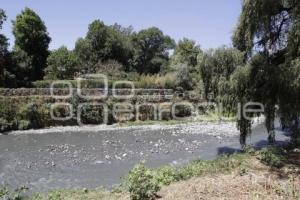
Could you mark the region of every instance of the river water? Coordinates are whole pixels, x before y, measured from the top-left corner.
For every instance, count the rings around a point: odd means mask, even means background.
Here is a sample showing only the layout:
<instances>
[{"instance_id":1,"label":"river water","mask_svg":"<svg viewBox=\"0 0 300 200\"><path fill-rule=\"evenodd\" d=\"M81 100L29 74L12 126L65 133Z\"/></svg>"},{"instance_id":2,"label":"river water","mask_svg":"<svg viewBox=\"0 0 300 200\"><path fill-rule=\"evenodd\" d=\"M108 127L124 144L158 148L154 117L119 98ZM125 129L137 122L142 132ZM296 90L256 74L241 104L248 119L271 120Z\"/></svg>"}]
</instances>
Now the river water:
<instances>
[{"instance_id":1,"label":"river water","mask_svg":"<svg viewBox=\"0 0 300 200\"><path fill-rule=\"evenodd\" d=\"M238 151L240 147L238 132L233 122L219 123L206 123L202 122L178 125L153 125L118 128L114 127L73 127L35 131L13 132L7 135L0 135L0 185L5 185L13 188L24 186L29 187L31 192L39 191L45 192L53 189L70 188L93 188L101 186L110 187L121 182L121 178L136 164L145 159L147 166L156 167L168 164L176 166L180 166L192 160L199 159L211 159L222 153ZM263 124L256 124L251 135L247 142L259 147L266 145L267 134ZM278 129L276 133L277 141L284 141L288 138Z\"/></svg>"}]
</instances>

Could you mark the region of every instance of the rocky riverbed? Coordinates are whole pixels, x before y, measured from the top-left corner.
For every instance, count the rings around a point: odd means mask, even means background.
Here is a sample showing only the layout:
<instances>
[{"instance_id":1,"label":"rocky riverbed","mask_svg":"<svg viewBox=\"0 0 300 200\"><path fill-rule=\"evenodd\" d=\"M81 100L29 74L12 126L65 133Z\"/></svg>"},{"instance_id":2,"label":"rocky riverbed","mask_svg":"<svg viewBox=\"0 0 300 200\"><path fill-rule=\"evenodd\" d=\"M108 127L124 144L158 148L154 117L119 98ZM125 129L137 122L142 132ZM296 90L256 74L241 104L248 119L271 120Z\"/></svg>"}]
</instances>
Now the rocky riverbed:
<instances>
[{"instance_id":1,"label":"rocky riverbed","mask_svg":"<svg viewBox=\"0 0 300 200\"><path fill-rule=\"evenodd\" d=\"M11 187L16 187L25 185L33 191L46 191L59 188L75 188L79 187L94 188L102 185L109 187L120 182L120 177L124 176L131 168L141 160L145 160L149 166L156 167L168 164L179 166L192 160L201 158L206 159L210 159L221 153L235 151L239 149L238 137L239 133L236 129L236 124L232 122L212 123L214 122L196 123L174 125L149 125L129 127L109 126L60 127L40 130L18 131L12 132L7 135L0 135L0 185L7 185ZM250 142L256 145L264 145L267 137L263 126L256 122ZM277 138L282 141L287 138L279 131Z\"/></svg>"}]
</instances>

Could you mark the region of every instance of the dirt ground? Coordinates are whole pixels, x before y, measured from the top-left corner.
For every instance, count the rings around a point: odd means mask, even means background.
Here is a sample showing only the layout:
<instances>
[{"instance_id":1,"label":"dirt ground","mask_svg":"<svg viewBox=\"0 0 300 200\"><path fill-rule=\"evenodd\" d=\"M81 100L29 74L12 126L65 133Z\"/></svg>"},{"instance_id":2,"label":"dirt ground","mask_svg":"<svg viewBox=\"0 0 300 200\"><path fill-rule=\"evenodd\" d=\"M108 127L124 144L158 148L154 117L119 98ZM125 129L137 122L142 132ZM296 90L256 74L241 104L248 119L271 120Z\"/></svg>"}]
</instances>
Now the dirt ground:
<instances>
[{"instance_id":1,"label":"dirt ground","mask_svg":"<svg viewBox=\"0 0 300 200\"><path fill-rule=\"evenodd\" d=\"M292 160L298 162L297 166L294 162L280 170L274 170L262 164L256 159L253 160L254 168L248 171L241 173L241 171L236 171L230 174L217 174L194 178L186 181L175 183L167 187L162 188L158 195L160 200L205 200L209 199L236 200L249 199L254 200L258 199L265 200L275 200L280 199L285 200L300 199L300 178L299 169L300 153L292 155Z\"/></svg>"}]
</instances>

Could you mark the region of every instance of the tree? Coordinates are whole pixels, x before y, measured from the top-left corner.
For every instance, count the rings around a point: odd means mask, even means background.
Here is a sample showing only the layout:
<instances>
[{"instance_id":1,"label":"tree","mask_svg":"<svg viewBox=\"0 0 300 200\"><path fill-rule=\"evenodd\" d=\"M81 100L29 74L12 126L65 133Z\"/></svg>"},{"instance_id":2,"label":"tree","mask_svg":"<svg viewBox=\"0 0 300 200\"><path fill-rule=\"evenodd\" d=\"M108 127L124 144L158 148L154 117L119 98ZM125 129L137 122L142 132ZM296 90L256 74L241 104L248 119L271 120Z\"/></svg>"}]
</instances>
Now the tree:
<instances>
[{"instance_id":1,"label":"tree","mask_svg":"<svg viewBox=\"0 0 300 200\"><path fill-rule=\"evenodd\" d=\"M187 65L185 64L177 64L179 65L176 78L176 85L183 88L183 89L187 90L191 90L193 87L192 78L191 78L189 70Z\"/></svg>"},{"instance_id":2,"label":"tree","mask_svg":"<svg viewBox=\"0 0 300 200\"><path fill-rule=\"evenodd\" d=\"M274 131L275 105L277 104L281 105L280 110L283 121L292 121L288 116L293 115L293 123L295 128L299 117L299 111L295 105L300 102L294 101L297 96L295 92L297 90L294 83L297 76L293 75L295 71L294 62L300 55L299 47L300 41L299 27L300 14L299 16L300 5L299 1L291 0L276 1L274 0L243 0L243 9L236 29L233 38L233 44L240 50L245 52L245 58L251 60L252 70L251 74L252 80L253 99L259 100L264 103L265 107L266 123L269 135L269 143L273 143L275 139ZM287 110L292 112L287 114ZM258 80L256 77L260 77Z\"/></svg>"},{"instance_id":3,"label":"tree","mask_svg":"<svg viewBox=\"0 0 300 200\"><path fill-rule=\"evenodd\" d=\"M169 57L168 50L174 49L174 41L168 36L164 35L162 31L155 27L153 27L148 29L142 30L140 32L133 34L132 39L133 53L133 57L131 61L132 65L138 73L153 74L158 73L163 66L167 64Z\"/></svg>"},{"instance_id":4,"label":"tree","mask_svg":"<svg viewBox=\"0 0 300 200\"><path fill-rule=\"evenodd\" d=\"M7 66L8 47L8 45L7 38L2 34L0 34L0 87L4 86L5 79L4 75L6 66ZM4 10L0 9L0 31L2 30L2 26L5 21L6 21L6 16Z\"/></svg>"},{"instance_id":5,"label":"tree","mask_svg":"<svg viewBox=\"0 0 300 200\"><path fill-rule=\"evenodd\" d=\"M230 77L237 67L244 64L243 57L243 53L233 48L222 47L215 50L210 50L204 53L203 56L199 57L199 64L200 72L204 85L205 96L207 97L209 93L213 93L215 97L219 95L219 84L220 80L225 79L223 80L229 81Z\"/></svg>"},{"instance_id":6,"label":"tree","mask_svg":"<svg viewBox=\"0 0 300 200\"><path fill-rule=\"evenodd\" d=\"M47 29L44 23L38 15L32 10L26 7L16 18L13 22L13 33L15 37L15 49L23 51L32 59L31 63L32 67L28 68L30 76L28 81L38 80L43 78L43 71L46 66L46 61L49 54L48 47L51 40L47 31Z\"/></svg>"},{"instance_id":7,"label":"tree","mask_svg":"<svg viewBox=\"0 0 300 200\"><path fill-rule=\"evenodd\" d=\"M63 46L58 49L54 51L52 51L47 60L47 67L45 70L45 79L53 79L51 80L60 79L72 79L80 70L80 66L78 57L71 51L70 51L65 47Z\"/></svg>"},{"instance_id":8,"label":"tree","mask_svg":"<svg viewBox=\"0 0 300 200\"><path fill-rule=\"evenodd\" d=\"M92 53L92 48L90 44L87 40L83 38L79 38L76 42L74 52L79 59L80 60L80 64L82 68L82 72L85 73L90 73L94 72L94 66L97 62L95 58L93 58L94 56Z\"/></svg>"},{"instance_id":9,"label":"tree","mask_svg":"<svg viewBox=\"0 0 300 200\"><path fill-rule=\"evenodd\" d=\"M231 89L231 99L233 104L232 105L231 110L236 112L237 114L238 112L237 127L240 132L240 143L243 149L246 147L246 140L247 136L251 133L251 120L247 119L245 115L244 117L243 111L243 107L245 103L249 102L249 97L250 99L251 94L248 89L250 84L249 77L250 69L249 71L249 66L239 66L234 72L231 77L230 83ZM239 105L238 107L236 106Z\"/></svg>"},{"instance_id":10,"label":"tree","mask_svg":"<svg viewBox=\"0 0 300 200\"><path fill-rule=\"evenodd\" d=\"M129 29L124 28L118 25L110 26L106 26L103 22L99 20L94 20L89 26L87 34L85 38L80 38L76 43L75 52L80 59L83 66L85 66L86 73L95 73L95 64L105 62L109 60L115 60L119 62L128 68L128 61L131 56L131 51L129 35L131 34Z\"/></svg>"},{"instance_id":11,"label":"tree","mask_svg":"<svg viewBox=\"0 0 300 200\"><path fill-rule=\"evenodd\" d=\"M176 65L182 63L186 63L192 71L194 70L198 63L198 56L203 52L198 44L197 46L195 41L184 38L184 39L179 41L175 48L174 53L171 58L171 66Z\"/></svg>"},{"instance_id":12,"label":"tree","mask_svg":"<svg viewBox=\"0 0 300 200\"><path fill-rule=\"evenodd\" d=\"M11 53L11 62L9 68L10 69L7 69L6 81L10 82L6 85L10 85L10 87L29 87L31 86L32 78L31 80L33 70L32 57L30 56L24 51L18 48L15 48Z\"/></svg>"}]
</instances>

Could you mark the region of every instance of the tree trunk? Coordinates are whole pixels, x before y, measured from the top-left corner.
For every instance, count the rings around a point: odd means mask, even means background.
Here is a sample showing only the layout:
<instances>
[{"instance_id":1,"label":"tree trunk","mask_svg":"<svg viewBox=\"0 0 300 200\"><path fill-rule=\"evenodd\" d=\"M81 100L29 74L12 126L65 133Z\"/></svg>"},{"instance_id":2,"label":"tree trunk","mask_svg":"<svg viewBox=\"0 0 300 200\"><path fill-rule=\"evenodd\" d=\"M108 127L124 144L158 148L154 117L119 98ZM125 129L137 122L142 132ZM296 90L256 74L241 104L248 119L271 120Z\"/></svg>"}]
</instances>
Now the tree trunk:
<instances>
[{"instance_id":1,"label":"tree trunk","mask_svg":"<svg viewBox=\"0 0 300 200\"><path fill-rule=\"evenodd\" d=\"M268 143L269 145L273 145L275 142L275 128L274 124L275 116L275 105L273 104L267 104L265 108L266 122L266 126L268 134Z\"/></svg>"},{"instance_id":2,"label":"tree trunk","mask_svg":"<svg viewBox=\"0 0 300 200\"><path fill-rule=\"evenodd\" d=\"M300 144L300 137L299 122L299 116L296 115L294 118L294 124L292 130L292 140L295 145L296 145Z\"/></svg>"}]
</instances>

